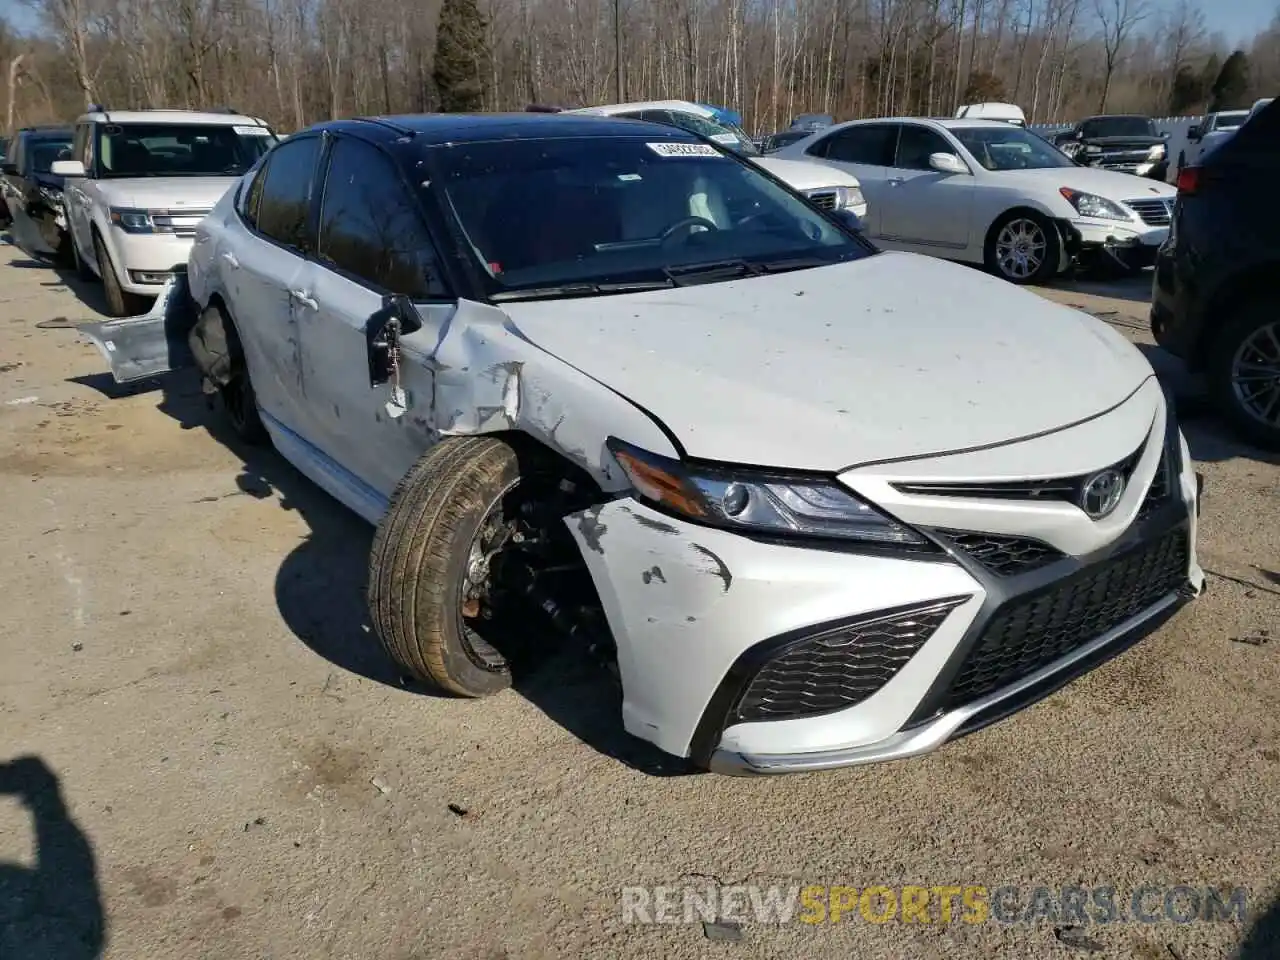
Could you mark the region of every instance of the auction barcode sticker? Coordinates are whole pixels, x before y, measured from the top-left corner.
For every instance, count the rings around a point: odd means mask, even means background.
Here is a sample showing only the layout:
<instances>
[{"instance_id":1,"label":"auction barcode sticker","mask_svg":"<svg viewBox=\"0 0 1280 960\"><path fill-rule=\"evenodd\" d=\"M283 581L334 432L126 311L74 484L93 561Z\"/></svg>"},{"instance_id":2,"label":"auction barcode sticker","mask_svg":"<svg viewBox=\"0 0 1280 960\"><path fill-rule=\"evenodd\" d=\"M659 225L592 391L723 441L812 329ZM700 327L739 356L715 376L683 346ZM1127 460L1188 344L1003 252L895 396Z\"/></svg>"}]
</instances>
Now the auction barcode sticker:
<instances>
[{"instance_id":1,"label":"auction barcode sticker","mask_svg":"<svg viewBox=\"0 0 1280 960\"><path fill-rule=\"evenodd\" d=\"M258 126L240 126L238 125L233 127L234 132L239 136L251 136L266 137L270 135L270 131L266 127Z\"/></svg>"},{"instance_id":2,"label":"auction barcode sticker","mask_svg":"<svg viewBox=\"0 0 1280 960\"><path fill-rule=\"evenodd\" d=\"M667 157L722 157L722 154L709 144L677 142L650 142L645 144L654 152L660 156Z\"/></svg>"}]
</instances>

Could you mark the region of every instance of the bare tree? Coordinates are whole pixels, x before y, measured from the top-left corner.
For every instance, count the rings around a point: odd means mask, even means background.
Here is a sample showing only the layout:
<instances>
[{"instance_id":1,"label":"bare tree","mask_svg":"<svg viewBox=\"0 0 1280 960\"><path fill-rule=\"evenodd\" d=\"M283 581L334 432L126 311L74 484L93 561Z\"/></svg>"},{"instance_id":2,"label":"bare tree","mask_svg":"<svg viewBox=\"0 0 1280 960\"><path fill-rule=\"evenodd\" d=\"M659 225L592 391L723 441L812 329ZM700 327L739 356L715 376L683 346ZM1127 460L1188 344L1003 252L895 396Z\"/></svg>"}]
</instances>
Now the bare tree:
<instances>
[{"instance_id":1,"label":"bare tree","mask_svg":"<svg viewBox=\"0 0 1280 960\"><path fill-rule=\"evenodd\" d=\"M1095 0L1095 7L1101 26L1104 61L1103 83L1099 103L1099 112L1105 112L1118 60L1122 49L1134 29L1147 15L1146 0Z\"/></svg>"}]
</instances>

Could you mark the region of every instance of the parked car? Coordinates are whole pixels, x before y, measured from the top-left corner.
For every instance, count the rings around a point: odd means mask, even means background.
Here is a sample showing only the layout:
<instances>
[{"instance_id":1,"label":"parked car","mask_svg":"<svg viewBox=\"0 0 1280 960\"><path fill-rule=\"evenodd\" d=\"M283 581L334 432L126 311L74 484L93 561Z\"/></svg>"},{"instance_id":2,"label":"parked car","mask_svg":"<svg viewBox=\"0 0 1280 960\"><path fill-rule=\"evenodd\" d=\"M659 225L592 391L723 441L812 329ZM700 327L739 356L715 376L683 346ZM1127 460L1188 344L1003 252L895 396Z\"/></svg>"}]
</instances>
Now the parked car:
<instances>
[{"instance_id":1,"label":"parked car","mask_svg":"<svg viewBox=\"0 0 1280 960\"><path fill-rule=\"evenodd\" d=\"M1188 130L1186 146L1180 151L1177 160L1177 171L1189 165L1194 165L1204 153L1233 134L1249 115L1249 110L1233 110L1207 114L1200 123L1192 125Z\"/></svg>"},{"instance_id":2,"label":"parked car","mask_svg":"<svg viewBox=\"0 0 1280 960\"><path fill-rule=\"evenodd\" d=\"M1070 157L1083 165L1164 181L1168 173L1167 143L1169 135L1156 129L1154 121L1144 116L1115 115L1090 117L1054 137L1054 143Z\"/></svg>"},{"instance_id":3,"label":"parked car","mask_svg":"<svg viewBox=\"0 0 1280 960\"><path fill-rule=\"evenodd\" d=\"M1192 370L1205 373L1216 405L1253 443L1280 450L1280 285L1280 197L1273 184L1280 166L1280 104L1273 102L1243 124L1233 136L1180 172L1172 227L1157 259L1152 292L1151 327L1158 344L1185 360Z\"/></svg>"},{"instance_id":4,"label":"parked car","mask_svg":"<svg viewBox=\"0 0 1280 960\"><path fill-rule=\"evenodd\" d=\"M75 266L82 279L102 278L111 315L124 316L143 311L175 272L184 268L197 225L218 199L277 139L268 125L261 120L230 111L204 112L173 110L112 111L96 105L76 121L73 158L55 163L52 172L67 179L64 190Z\"/></svg>"},{"instance_id":5,"label":"parked car","mask_svg":"<svg viewBox=\"0 0 1280 960\"><path fill-rule=\"evenodd\" d=\"M43 126L22 128L14 136L9 152L0 167L0 189L11 224L11 234L16 245L31 257L53 257L63 263L70 263L69 235L63 201L63 179L51 172L52 164L61 157L69 155L73 134L70 128Z\"/></svg>"},{"instance_id":6,"label":"parked car","mask_svg":"<svg viewBox=\"0 0 1280 960\"><path fill-rule=\"evenodd\" d=\"M1027 126L1025 115L1021 108L1014 104L998 102L986 102L961 106L955 114L956 118L999 120L1023 127Z\"/></svg>"},{"instance_id":7,"label":"parked car","mask_svg":"<svg viewBox=\"0 0 1280 960\"><path fill-rule=\"evenodd\" d=\"M1013 283L1042 283L1061 273L1075 259L1103 258L1128 271L1149 265L1167 232L1175 188L1106 170L1079 167L1037 134L1005 122L972 120L905 118L848 122L829 128L772 155L778 158L818 160L857 176L869 206L863 227L877 245L982 265Z\"/></svg>"},{"instance_id":8,"label":"parked car","mask_svg":"<svg viewBox=\"0 0 1280 960\"><path fill-rule=\"evenodd\" d=\"M1198 484L1173 413L1146 359L1128 340L1098 319L951 264L875 248L744 160L673 126L643 126L606 117L516 114L329 121L278 145L200 225L187 276L200 315L186 343L205 379L223 394L241 436L270 439L288 460L377 528L370 564L370 617L390 657L408 674L465 697L497 692L568 638L617 661L625 729L702 768L752 774L829 768L924 753L1025 706L1146 635L1201 589L1204 577L1195 557ZM87 326L119 379L151 375L180 358L183 325L162 304L152 315Z\"/></svg>"},{"instance_id":9,"label":"parked car","mask_svg":"<svg viewBox=\"0 0 1280 960\"><path fill-rule=\"evenodd\" d=\"M831 126L835 121L833 115L823 114L802 114L794 117L789 128L796 130L812 131Z\"/></svg>"},{"instance_id":10,"label":"parked car","mask_svg":"<svg viewBox=\"0 0 1280 960\"><path fill-rule=\"evenodd\" d=\"M656 101L652 102L608 105L564 111L569 114L577 114L618 117L676 126L689 131L749 158L823 209L850 211L859 218L865 217L868 208L856 177L808 161L800 162L762 156L759 148L740 127L726 125L716 120L710 109L685 101Z\"/></svg>"},{"instance_id":11,"label":"parked car","mask_svg":"<svg viewBox=\"0 0 1280 960\"><path fill-rule=\"evenodd\" d=\"M784 147L797 142L810 136L812 131L808 130L786 130L776 132L764 138L760 146L761 152L765 154L773 153Z\"/></svg>"}]
</instances>

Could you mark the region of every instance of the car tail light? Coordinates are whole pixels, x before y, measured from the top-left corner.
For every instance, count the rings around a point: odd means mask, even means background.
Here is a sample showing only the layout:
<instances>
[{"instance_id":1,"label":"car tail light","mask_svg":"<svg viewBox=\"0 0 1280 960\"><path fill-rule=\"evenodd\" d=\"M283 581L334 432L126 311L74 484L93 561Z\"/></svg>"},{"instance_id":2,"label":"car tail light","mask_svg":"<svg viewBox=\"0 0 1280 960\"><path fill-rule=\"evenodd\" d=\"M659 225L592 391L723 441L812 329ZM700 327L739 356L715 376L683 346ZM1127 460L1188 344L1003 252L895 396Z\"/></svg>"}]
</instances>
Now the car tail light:
<instances>
[{"instance_id":1,"label":"car tail light","mask_svg":"<svg viewBox=\"0 0 1280 960\"><path fill-rule=\"evenodd\" d=\"M1202 167L1184 167L1179 171L1176 182L1178 193L1184 195L1192 195L1196 193L1202 180Z\"/></svg>"}]
</instances>

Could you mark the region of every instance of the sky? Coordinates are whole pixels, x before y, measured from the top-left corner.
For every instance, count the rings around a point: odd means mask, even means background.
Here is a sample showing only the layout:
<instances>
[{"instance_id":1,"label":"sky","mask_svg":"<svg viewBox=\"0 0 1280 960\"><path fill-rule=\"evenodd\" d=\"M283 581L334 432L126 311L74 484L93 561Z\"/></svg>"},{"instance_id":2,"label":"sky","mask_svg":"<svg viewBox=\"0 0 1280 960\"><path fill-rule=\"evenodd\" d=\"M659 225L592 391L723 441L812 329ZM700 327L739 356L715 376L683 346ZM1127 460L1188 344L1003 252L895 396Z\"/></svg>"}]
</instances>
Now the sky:
<instances>
[{"instance_id":1,"label":"sky","mask_svg":"<svg viewBox=\"0 0 1280 960\"><path fill-rule=\"evenodd\" d=\"M1267 27L1280 7L1280 0L1201 0L1201 7L1205 13L1207 25L1210 31L1221 32L1229 44L1237 45L1247 44L1252 37ZM30 10L22 0L0 0L0 16L24 31L35 26L35 19ZM1176 0L1148 0L1154 13L1173 7Z\"/></svg>"}]
</instances>

